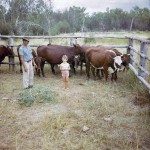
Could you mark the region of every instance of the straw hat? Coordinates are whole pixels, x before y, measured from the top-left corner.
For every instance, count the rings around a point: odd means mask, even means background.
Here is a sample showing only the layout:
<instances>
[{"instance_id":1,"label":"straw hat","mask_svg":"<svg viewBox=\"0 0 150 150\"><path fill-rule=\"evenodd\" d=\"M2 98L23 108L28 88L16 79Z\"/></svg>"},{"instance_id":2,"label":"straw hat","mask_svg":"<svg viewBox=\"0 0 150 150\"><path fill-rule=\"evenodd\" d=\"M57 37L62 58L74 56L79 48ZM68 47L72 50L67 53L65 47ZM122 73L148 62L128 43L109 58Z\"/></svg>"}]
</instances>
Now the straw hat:
<instances>
[{"instance_id":1,"label":"straw hat","mask_svg":"<svg viewBox=\"0 0 150 150\"><path fill-rule=\"evenodd\" d=\"M23 41L28 41L29 43L29 39L25 38L22 38Z\"/></svg>"}]
</instances>

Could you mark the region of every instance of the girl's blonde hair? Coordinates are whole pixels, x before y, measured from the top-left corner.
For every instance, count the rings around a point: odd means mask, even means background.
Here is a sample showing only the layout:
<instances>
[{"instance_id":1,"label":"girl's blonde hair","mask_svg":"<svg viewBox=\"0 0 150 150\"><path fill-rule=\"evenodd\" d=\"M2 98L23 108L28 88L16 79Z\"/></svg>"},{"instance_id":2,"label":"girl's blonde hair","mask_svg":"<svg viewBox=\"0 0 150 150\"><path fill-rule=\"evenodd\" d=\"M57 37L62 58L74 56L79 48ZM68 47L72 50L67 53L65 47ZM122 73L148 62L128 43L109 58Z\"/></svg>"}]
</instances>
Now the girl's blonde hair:
<instances>
[{"instance_id":1,"label":"girl's blonde hair","mask_svg":"<svg viewBox=\"0 0 150 150\"><path fill-rule=\"evenodd\" d=\"M62 62L64 60L68 60L68 59L67 55L63 55L62 58Z\"/></svg>"}]
</instances>

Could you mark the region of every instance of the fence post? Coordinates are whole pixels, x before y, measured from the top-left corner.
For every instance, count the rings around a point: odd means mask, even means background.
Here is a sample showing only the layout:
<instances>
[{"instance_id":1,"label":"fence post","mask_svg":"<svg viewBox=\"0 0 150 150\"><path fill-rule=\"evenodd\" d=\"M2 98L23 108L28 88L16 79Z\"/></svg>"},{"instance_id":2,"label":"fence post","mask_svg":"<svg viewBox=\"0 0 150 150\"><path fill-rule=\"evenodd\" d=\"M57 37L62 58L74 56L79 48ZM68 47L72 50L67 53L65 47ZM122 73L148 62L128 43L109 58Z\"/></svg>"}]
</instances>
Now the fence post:
<instances>
[{"instance_id":1,"label":"fence post","mask_svg":"<svg viewBox=\"0 0 150 150\"><path fill-rule=\"evenodd\" d=\"M49 38L49 43L51 46L51 38Z\"/></svg>"},{"instance_id":2,"label":"fence post","mask_svg":"<svg viewBox=\"0 0 150 150\"><path fill-rule=\"evenodd\" d=\"M13 51L13 47L14 43L13 38L8 38L8 46L11 47L12 52ZM14 56L8 56L9 59L9 63L14 63L15 59L14 61ZM14 71L14 69L15 65L13 64L9 64L9 71Z\"/></svg>"},{"instance_id":3,"label":"fence post","mask_svg":"<svg viewBox=\"0 0 150 150\"><path fill-rule=\"evenodd\" d=\"M75 44L77 44L77 38L75 38Z\"/></svg>"},{"instance_id":4,"label":"fence post","mask_svg":"<svg viewBox=\"0 0 150 150\"><path fill-rule=\"evenodd\" d=\"M70 46L73 46L73 38L70 38Z\"/></svg>"},{"instance_id":5,"label":"fence post","mask_svg":"<svg viewBox=\"0 0 150 150\"><path fill-rule=\"evenodd\" d=\"M127 52L127 54L131 54L130 55L131 60L130 58L130 64L132 64L133 65L134 60L133 62L134 56L134 52L130 47L130 46L133 47L133 39L129 38L129 42Z\"/></svg>"},{"instance_id":6,"label":"fence post","mask_svg":"<svg viewBox=\"0 0 150 150\"><path fill-rule=\"evenodd\" d=\"M147 56L148 46L146 43L141 41L140 52L141 53L145 55L146 56ZM141 56L140 57L140 61L139 65L145 69L146 70L147 70L147 66L146 59ZM146 77L146 73L139 68L138 75L144 78Z\"/></svg>"}]
</instances>

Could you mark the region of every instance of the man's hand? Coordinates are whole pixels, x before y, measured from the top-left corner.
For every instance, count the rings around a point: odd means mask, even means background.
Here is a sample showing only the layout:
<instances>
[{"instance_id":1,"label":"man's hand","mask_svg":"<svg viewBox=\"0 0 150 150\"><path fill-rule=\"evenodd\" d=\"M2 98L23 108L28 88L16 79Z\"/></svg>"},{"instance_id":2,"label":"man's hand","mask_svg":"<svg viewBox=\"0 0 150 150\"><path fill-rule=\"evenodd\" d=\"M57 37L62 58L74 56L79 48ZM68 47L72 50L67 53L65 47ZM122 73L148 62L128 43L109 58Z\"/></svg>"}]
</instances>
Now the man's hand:
<instances>
[{"instance_id":1,"label":"man's hand","mask_svg":"<svg viewBox=\"0 0 150 150\"><path fill-rule=\"evenodd\" d=\"M28 69L25 65L24 67L24 71L27 72L28 70Z\"/></svg>"}]
</instances>

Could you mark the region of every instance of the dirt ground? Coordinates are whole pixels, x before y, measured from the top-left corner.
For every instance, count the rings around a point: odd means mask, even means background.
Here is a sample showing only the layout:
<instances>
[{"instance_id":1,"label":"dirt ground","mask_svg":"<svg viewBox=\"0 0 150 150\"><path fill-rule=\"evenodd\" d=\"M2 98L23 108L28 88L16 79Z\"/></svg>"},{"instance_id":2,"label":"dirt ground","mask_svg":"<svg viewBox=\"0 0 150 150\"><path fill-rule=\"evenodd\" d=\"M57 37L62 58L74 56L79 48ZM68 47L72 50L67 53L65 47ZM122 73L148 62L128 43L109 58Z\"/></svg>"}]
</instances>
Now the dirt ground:
<instances>
[{"instance_id":1,"label":"dirt ground","mask_svg":"<svg viewBox=\"0 0 150 150\"><path fill-rule=\"evenodd\" d=\"M35 75L35 86L45 86L55 92L55 100L48 103L37 103L32 105L31 107L21 106L17 103L21 91L23 91L22 86L22 75L17 72L9 73L7 67L1 67L0 72L0 149L7 150L146 150L150 149L149 139L150 141L150 123L149 98L144 89L141 93L142 86L135 79L133 83L133 76L130 71L121 73L119 73L119 78L116 84L111 82L112 81L105 82L105 80L98 80L94 81L93 79L87 80L86 79L85 71L81 76L79 69L76 75L74 75L70 78L69 89L65 90L63 84L59 70L56 75L52 75L48 67L46 69L46 78L40 78ZM132 88L137 85L141 87Z\"/></svg>"}]
</instances>

